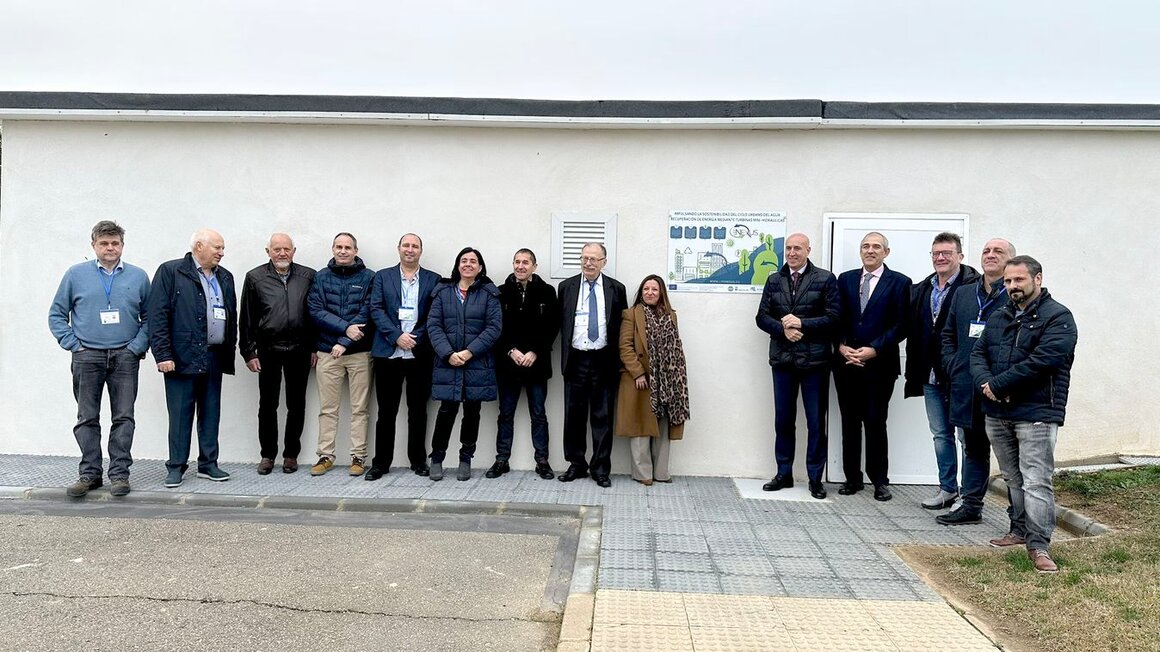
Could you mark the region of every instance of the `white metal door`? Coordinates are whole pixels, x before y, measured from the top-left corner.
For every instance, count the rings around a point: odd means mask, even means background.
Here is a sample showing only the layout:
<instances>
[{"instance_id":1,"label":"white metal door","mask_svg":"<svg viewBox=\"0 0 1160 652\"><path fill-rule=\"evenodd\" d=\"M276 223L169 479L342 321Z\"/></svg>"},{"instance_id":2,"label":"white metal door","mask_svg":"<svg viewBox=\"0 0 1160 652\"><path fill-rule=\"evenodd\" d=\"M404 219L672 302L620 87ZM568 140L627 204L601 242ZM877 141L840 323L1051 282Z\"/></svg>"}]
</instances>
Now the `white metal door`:
<instances>
[{"instance_id":1,"label":"white metal door","mask_svg":"<svg viewBox=\"0 0 1160 652\"><path fill-rule=\"evenodd\" d=\"M907 275L916 283L934 271L929 254L934 236L943 231L957 233L963 239L963 252L971 252L967 240L969 216L965 214L843 213L825 213L824 218L824 232L827 238L823 256L824 265L836 275L861 266L859 251L861 240L867 232L876 231L886 235L891 251L885 263L889 268ZM937 468L934 458L933 445L922 397L903 399L903 380L899 377L889 408L888 430L889 446L889 477L893 484L937 484ZM829 443L828 480L841 483L845 478L842 466L841 420L835 391L831 382L828 422ZM902 368L905 369L906 358L904 342L902 348Z\"/></svg>"}]
</instances>

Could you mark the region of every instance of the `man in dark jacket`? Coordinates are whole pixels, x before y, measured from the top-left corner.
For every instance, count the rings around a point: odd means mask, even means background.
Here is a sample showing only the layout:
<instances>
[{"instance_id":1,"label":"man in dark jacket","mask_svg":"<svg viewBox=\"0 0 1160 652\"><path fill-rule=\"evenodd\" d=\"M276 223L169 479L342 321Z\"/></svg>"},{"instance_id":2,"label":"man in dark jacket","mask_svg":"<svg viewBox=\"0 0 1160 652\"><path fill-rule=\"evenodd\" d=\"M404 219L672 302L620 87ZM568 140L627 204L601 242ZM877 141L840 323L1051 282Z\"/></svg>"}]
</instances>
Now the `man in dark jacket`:
<instances>
[{"instance_id":1,"label":"man in dark jacket","mask_svg":"<svg viewBox=\"0 0 1160 652\"><path fill-rule=\"evenodd\" d=\"M308 309L318 333L316 347L320 354L317 365L317 380L320 403L318 447L319 460L311 469L311 476L324 475L334 464L341 391L344 381L348 381L351 406L351 458L350 475L359 476L365 472L368 429L368 407L371 377L371 338L365 336L369 318L369 301L374 274L357 255L357 242L353 235L343 232L335 237L332 244L332 257L327 266L316 273L307 300Z\"/></svg>"},{"instance_id":2,"label":"man in dark jacket","mask_svg":"<svg viewBox=\"0 0 1160 652\"><path fill-rule=\"evenodd\" d=\"M905 339L911 282L907 276L889 269L884 263L890 252L888 240L882 233L870 232L860 242L861 268L844 272L838 280L840 306L838 354L834 363L834 375L842 423L843 466L845 481L839 491L840 495L851 495L863 489L862 458L862 431L865 426L865 444L866 473L874 487L874 499L887 502L893 496L889 488L887 420L889 403L900 371L899 344Z\"/></svg>"},{"instance_id":3,"label":"man in dark jacket","mask_svg":"<svg viewBox=\"0 0 1160 652\"><path fill-rule=\"evenodd\" d=\"M942 360L949 389L949 422L957 428L963 449L962 464L962 488L958 507L935 518L940 524L953 525L982 522L981 515L990 475L991 447L985 430L980 395L973 381L970 368L970 356L975 343L981 335L985 324L990 315L1007 303L1006 290L1003 286L1003 273L1007 260L1016 253L1014 246L1005 239L996 238L988 241L984 246L981 257L982 277L955 294L950 305L944 309L948 316L941 334ZM995 547L1024 544L1025 532L1013 522L1007 535L989 541Z\"/></svg>"},{"instance_id":4,"label":"man in dark jacket","mask_svg":"<svg viewBox=\"0 0 1160 652\"><path fill-rule=\"evenodd\" d=\"M222 374L233 374L238 320L234 281L231 273L219 264L224 254L224 238L215 231L204 229L193 234L190 253L181 258L163 263L156 272L147 303L147 315L150 344L158 370L164 374L166 400L169 419L169 459L166 464L168 471L164 486L172 488L180 486L188 466L191 432L196 412L199 450L197 477L216 481L228 480L230 475L218 467L218 434L220 418Z\"/></svg>"},{"instance_id":5,"label":"man in dark jacket","mask_svg":"<svg viewBox=\"0 0 1160 652\"><path fill-rule=\"evenodd\" d=\"M1003 277L1010 303L991 315L971 356L972 377L984 396L983 408L987 433L1008 486L1015 520L1024 524L1028 554L1036 570L1042 573L1053 573L1059 570L1047 551L1056 519L1052 478L1054 471L1054 450L1059 426L1063 424L1077 335L1075 322L1069 310L1051 297L1047 289L1042 287L1042 266L1031 256L1017 256L1007 261Z\"/></svg>"},{"instance_id":6,"label":"man in dark jacket","mask_svg":"<svg viewBox=\"0 0 1160 652\"><path fill-rule=\"evenodd\" d=\"M942 366L940 333L946 321L952 299L958 288L975 281L979 275L972 267L962 265L963 253L959 234L944 232L935 236L930 253L934 272L912 287L906 354L904 397L923 396L929 427L933 437L939 484L936 494L920 503L925 509L944 509L951 506L958 497L958 457L954 426L949 422L949 386Z\"/></svg>"},{"instance_id":7,"label":"man in dark jacket","mask_svg":"<svg viewBox=\"0 0 1160 652\"><path fill-rule=\"evenodd\" d=\"M536 256L529 248L517 250L513 258L513 272L500 289L503 320L503 330L496 348L499 413L497 421L496 461L485 475L488 479L498 477L510 470L509 462L514 435L514 416L522 389L527 394L536 472L542 479L553 479L555 475L549 463L549 426L545 410L547 383L552 374L551 349L559 330L559 308L555 289L534 273L537 268Z\"/></svg>"},{"instance_id":8,"label":"man in dark jacket","mask_svg":"<svg viewBox=\"0 0 1160 652\"><path fill-rule=\"evenodd\" d=\"M375 276L370 302L370 313L375 328L372 351L378 412L375 439L375 457L364 478L368 481L376 481L388 472L393 459L397 416L404 384L406 384L408 423L407 452L410 468L418 476L428 476L426 437L433 362L430 342L427 335L427 320L433 293L442 278L438 273L421 267L422 241L416 234L407 233L398 242L399 264L379 271Z\"/></svg>"},{"instance_id":9,"label":"man in dark jacket","mask_svg":"<svg viewBox=\"0 0 1160 652\"><path fill-rule=\"evenodd\" d=\"M261 459L256 471L264 476L272 471L278 451L278 408L285 375L287 412L282 467L284 474L297 471L301 436L304 426L307 382L310 370L316 363L313 323L307 311L306 300L316 271L293 262L296 249L289 234L276 233L270 236L266 250L270 262L250 270L245 277L242 294L239 329L241 353L249 370L259 374L258 434Z\"/></svg>"},{"instance_id":10,"label":"man in dark jacket","mask_svg":"<svg viewBox=\"0 0 1160 652\"><path fill-rule=\"evenodd\" d=\"M807 471L811 496L824 500L827 491L821 481L827 455L825 415L828 408L830 364L839 314L839 302L836 278L829 271L815 266L807 259L811 249L808 237L798 232L785 238L784 250L786 262L778 273L767 277L756 319L757 326L770 335L769 362L772 368L775 405L775 451L777 470L772 480L763 486L764 491L775 491L792 486L796 438L797 401L800 387L808 428Z\"/></svg>"}]
</instances>

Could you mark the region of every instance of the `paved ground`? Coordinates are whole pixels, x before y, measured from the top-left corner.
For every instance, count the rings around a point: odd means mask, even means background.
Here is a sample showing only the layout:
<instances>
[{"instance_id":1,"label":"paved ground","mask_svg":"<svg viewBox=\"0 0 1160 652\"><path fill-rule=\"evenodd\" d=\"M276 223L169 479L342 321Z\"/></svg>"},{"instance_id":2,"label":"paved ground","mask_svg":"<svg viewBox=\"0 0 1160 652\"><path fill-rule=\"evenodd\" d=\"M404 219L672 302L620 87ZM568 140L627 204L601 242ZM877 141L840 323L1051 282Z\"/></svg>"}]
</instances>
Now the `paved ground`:
<instances>
[{"instance_id":1,"label":"paved ground","mask_svg":"<svg viewBox=\"0 0 1160 652\"><path fill-rule=\"evenodd\" d=\"M695 649L768 649L741 645L747 637L767 630L769 618L776 618L795 649L844 649L855 640L866 643L864 649L989 649L990 643L961 619L892 552L890 545L910 543L982 546L988 538L1006 532L1005 513L996 505L987 505L982 524L946 528L917 503L934 490L930 487L895 487L895 500L880 504L866 491L852 497L838 497L834 485L827 500L800 499L800 492L752 492L755 481L705 477L677 477L673 483L644 487L623 476L614 476L611 489L601 489L590 481L564 483L542 480L529 472L513 472L496 480L483 479L481 470L467 483L449 479L436 483L398 468L374 484L346 475L343 466L318 479L305 474L256 476L251 465L225 465L235 478L222 484L192 478L171 492L255 496L318 496L603 506L603 522L597 590L589 623L592 649L682 649L680 641L700 642ZM0 455L0 487L63 487L76 478L75 458ZM739 614L752 616L751 622L730 620L725 633L696 630L705 624L688 606L735 604ZM686 620L680 625L637 622L671 594L677 594ZM161 462L141 460L134 467L134 490L164 492ZM963 624L940 643L923 638L910 642L899 633L904 625L925 636L934 631L923 622L947 617ZM848 627L819 619L814 633L802 633L811 621L787 616L806 608L850 617ZM584 633L574 633L565 620L561 649L588 649ZM652 635L673 634L672 626L685 628L665 645L645 644ZM887 614L920 612L927 614L898 622Z\"/></svg>"}]
</instances>

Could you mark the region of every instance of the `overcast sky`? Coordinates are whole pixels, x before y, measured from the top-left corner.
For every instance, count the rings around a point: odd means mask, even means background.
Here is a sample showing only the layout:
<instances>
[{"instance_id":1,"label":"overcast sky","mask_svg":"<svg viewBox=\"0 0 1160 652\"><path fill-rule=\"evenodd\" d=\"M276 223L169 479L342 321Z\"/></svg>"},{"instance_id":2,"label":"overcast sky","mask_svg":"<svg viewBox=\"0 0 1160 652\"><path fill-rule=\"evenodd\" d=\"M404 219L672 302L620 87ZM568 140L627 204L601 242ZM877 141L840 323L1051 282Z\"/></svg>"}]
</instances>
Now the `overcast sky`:
<instances>
[{"instance_id":1,"label":"overcast sky","mask_svg":"<svg viewBox=\"0 0 1160 652\"><path fill-rule=\"evenodd\" d=\"M815 99L882 101L988 101L1160 103L1160 5L1148 1L1008 0L948 1L940 0L662 1L604 0L333 0L325 2L275 0L0 0L0 90L440 96L563 99Z\"/></svg>"}]
</instances>

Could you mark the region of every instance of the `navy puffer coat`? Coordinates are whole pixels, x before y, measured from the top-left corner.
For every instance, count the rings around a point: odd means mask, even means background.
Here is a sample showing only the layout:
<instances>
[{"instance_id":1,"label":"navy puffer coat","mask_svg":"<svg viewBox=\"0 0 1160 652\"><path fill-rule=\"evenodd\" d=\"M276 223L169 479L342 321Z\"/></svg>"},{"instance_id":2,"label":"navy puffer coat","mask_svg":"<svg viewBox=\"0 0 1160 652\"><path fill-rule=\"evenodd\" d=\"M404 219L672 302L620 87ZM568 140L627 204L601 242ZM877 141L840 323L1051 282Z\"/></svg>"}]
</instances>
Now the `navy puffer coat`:
<instances>
[{"instance_id":1,"label":"navy puffer coat","mask_svg":"<svg viewBox=\"0 0 1160 652\"><path fill-rule=\"evenodd\" d=\"M432 399L443 401L491 401L498 397L494 360L492 350L502 332L502 312L499 289L488 279L481 275L468 290L464 301L460 301L456 285L448 281L441 282L434 291L427 323L428 336L435 356L432 384ZM466 349L473 354L467 364L459 367L452 366L448 360L451 354Z\"/></svg>"}]
</instances>

